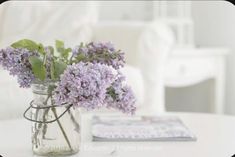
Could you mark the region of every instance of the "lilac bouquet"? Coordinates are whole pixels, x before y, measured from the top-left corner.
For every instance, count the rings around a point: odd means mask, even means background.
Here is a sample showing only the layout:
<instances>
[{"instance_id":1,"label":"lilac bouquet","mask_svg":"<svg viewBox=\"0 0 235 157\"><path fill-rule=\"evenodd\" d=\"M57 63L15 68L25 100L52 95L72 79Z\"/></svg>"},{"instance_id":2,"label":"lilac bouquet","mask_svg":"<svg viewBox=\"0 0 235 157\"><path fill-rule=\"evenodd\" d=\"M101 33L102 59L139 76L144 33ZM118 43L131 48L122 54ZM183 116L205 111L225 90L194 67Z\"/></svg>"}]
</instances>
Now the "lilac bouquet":
<instances>
[{"instance_id":1,"label":"lilac bouquet","mask_svg":"<svg viewBox=\"0 0 235 157\"><path fill-rule=\"evenodd\" d=\"M135 102L135 98L131 89L128 85L125 84L125 77L121 74L119 69L124 66L124 54L121 50L116 50L110 42L105 43L91 42L86 44L82 43L74 48L65 48L64 43L61 41L57 40L55 44L55 49L51 46L44 46L40 43L37 43L31 40L25 39L13 43L10 47L0 50L0 65L5 69L9 71L11 75L16 76L20 87L25 88L29 88L34 83L56 82L50 89L49 96L53 101L55 105L69 104L76 108L79 107L91 110L103 107L117 109L128 114L132 114L136 111Z\"/></svg>"},{"instance_id":2,"label":"lilac bouquet","mask_svg":"<svg viewBox=\"0 0 235 157\"><path fill-rule=\"evenodd\" d=\"M78 108L83 108L89 111L101 108L115 109L127 114L134 114L136 109L134 95L131 89L125 82L125 78L120 71L124 64L124 53L120 50L116 50L110 42L105 43L91 42L86 44L81 43L73 48L65 48L63 41L56 40L55 44L55 48L51 46L44 46L31 40L24 39L14 43L8 47L0 50L0 66L9 71L10 74L16 77L21 88L28 88L32 87L34 94L36 94L35 99L30 103L30 107L24 113L25 118L34 122L32 132L33 153L40 155L55 155L72 154L79 151L78 144L79 146L80 125L73 111ZM57 130L58 126L63 136L61 140ZM26 114L31 108L31 118L26 117ZM67 109L59 114L61 108ZM56 130L49 129L56 125ZM55 120L48 120L51 116ZM64 141L64 145L61 145L61 141ZM53 137L58 134L57 138ZM70 129L74 127L76 129Z\"/></svg>"}]
</instances>

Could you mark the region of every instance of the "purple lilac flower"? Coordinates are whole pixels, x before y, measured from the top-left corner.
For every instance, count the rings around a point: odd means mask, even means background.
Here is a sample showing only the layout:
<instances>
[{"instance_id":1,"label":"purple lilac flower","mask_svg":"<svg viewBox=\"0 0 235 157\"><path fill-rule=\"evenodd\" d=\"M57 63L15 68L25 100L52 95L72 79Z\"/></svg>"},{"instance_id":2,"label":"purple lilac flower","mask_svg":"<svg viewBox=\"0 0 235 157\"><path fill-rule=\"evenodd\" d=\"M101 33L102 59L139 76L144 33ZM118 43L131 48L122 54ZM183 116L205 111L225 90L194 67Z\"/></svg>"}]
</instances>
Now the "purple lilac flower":
<instances>
[{"instance_id":1,"label":"purple lilac flower","mask_svg":"<svg viewBox=\"0 0 235 157\"><path fill-rule=\"evenodd\" d=\"M84 46L82 45L78 46L73 49L73 54L75 57L80 54L83 54L87 59L87 61L94 63L99 63L109 65L113 67L115 69L119 69L119 68L124 66L125 61L124 60L124 53L120 51L115 50L115 49L112 43L108 42L104 43L98 42L91 42Z\"/></svg>"},{"instance_id":2,"label":"purple lilac flower","mask_svg":"<svg viewBox=\"0 0 235 157\"><path fill-rule=\"evenodd\" d=\"M19 49L11 48L13 47L8 47L5 49L1 49L0 52L0 64L2 67L10 72L10 75L17 76L17 80L20 85L20 87L27 88L31 85L35 78L32 72L31 66L28 59L31 56L38 55L34 52L30 52L29 50L20 48Z\"/></svg>"},{"instance_id":3,"label":"purple lilac flower","mask_svg":"<svg viewBox=\"0 0 235 157\"><path fill-rule=\"evenodd\" d=\"M134 114L136 110L136 108L135 104L136 100L133 92L129 86L124 85L125 78L120 72L117 76L117 79L113 82L111 87L108 89L105 101L107 106L107 108L114 108L119 110L123 112L124 113L130 114Z\"/></svg>"},{"instance_id":4,"label":"purple lilac flower","mask_svg":"<svg viewBox=\"0 0 235 157\"><path fill-rule=\"evenodd\" d=\"M75 56L79 55L80 54L84 54L86 56L88 52L88 48L80 46L76 46L76 47L72 49L72 55Z\"/></svg>"},{"instance_id":5,"label":"purple lilac flower","mask_svg":"<svg viewBox=\"0 0 235 157\"><path fill-rule=\"evenodd\" d=\"M64 73L61 76L60 81L54 93L54 98L55 102L57 105L61 105L65 103L70 104L71 104L75 107L82 107L88 109L86 110L90 110L101 107L104 103L103 101L104 101L106 94L106 90L111 84L114 80L113 69L110 67L97 63L98 64L80 62L80 63L68 66Z\"/></svg>"}]
</instances>

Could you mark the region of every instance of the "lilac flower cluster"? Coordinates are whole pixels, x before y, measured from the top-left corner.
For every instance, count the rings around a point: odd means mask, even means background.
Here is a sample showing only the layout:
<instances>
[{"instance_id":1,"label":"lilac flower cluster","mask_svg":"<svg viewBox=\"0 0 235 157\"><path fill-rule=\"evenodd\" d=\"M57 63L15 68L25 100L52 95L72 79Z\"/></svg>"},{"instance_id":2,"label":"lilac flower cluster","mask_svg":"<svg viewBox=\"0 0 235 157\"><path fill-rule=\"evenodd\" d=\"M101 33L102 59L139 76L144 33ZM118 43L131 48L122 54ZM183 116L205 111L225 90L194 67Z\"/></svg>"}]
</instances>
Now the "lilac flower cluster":
<instances>
[{"instance_id":1,"label":"lilac flower cluster","mask_svg":"<svg viewBox=\"0 0 235 157\"><path fill-rule=\"evenodd\" d=\"M75 107L82 107L88 110L96 109L104 106L108 108L114 108L120 110L125 113L132 114L134 113L136 109L134 105L135 103L135 98L133 93L131 89L127 86L123 85L124 78L121 74L115 75L114 73L114 69L110 68L109 66L98 63L86 63L80 62L80 63L68 66L64 73L61 77L59 84L54 92L54 100L57 105L67 104L71 104Z\"/></svg>"},{"instance_id":2,"label":"lilac flower cluster","mask_svg":"<svg viewBox=\"0 0 235 157\"><path fill-rule=\"evenodd\" d=\"M114 45L109 42L105 43L97 42L92 42L85 45L81 45L74 48L73 51L73 57L77 58L76 57L76 56L83 55L85 56L85 61L96 63L106 64L111 66L115 69L119 69L119 68L124 66L125 61L124 60L124 53L119 50L120 51L115 50Z\"/></svg>"},{"instance_id":3,"label":"lilac flower cluster","mask_svg":"<svg viewBox=\"0 0 235 157\"><path fill-rule=\"evenodd\" d=\"M0 50L0 66L9 71L11 75L16 76L20 87L27 88L36 80L40 80L42 84L55 79L59 81L52 93L54 102L58 105L67 104L71 104L75 107L82 107L88 110L90 110L102 107L112 108L120 110L125 113L132 114L136 111L135 102L135 98L131 88L124 84L125 78L119 71L120 68L124 66L124 53L119 50L117 51L110 42L104 43L91 42L85 45L81 44L73 49L71 58L68 61L68 57L63 58L55 56L54 55L52 46L44 47L40 44L38 45L32 41L25 39L14 43L15 47L9 47ZM63 54L69 56L71 51L62 47L57 48L57 49L61 48ZM33 58L34 61L29 62L30 56L37 56ZM26 47L32 48L30 50L23 48ZM63 64L68 64L62 68L61 68ZM43 78L38 77L42 74ZM64 62L61 64L58 62Z\"/></svg>"},{"instance_id":4,"label":"lilac flower cluster","mask_svg":"<svg viewBox=\"0 0 235 157\"><path fill-rule=\"evenodd\" d=\"M61 75L60 81L57 87L54 92L54 99L56 104L58 105L65 104L63 103L71 104L75 107L82 107L88 109L86 110L90 110L101 107L104 103L104 100L106 96L106 90L111 84L114 80L113 70L111 67L97 63L98 64L80 62L80 63L68 66L64 73L64 74Z\"/></svg>"},{"instance_id":5,"label":"lilac flower cluster","mask_svg":"<svg viewBox=\"0 0 235 157\"><path fill-rule=\"evenodd\" d=\"M116 79L108 89L107 92L105 100L108 109L109 108L114 108L119 110L123 112L124 113L130 114L134 114L136 110L136 108L135 104L136 100L133 92L129 86L125 85L124 86L125 77L120 73L119 72Z\"/></svg>"},{"instance_id":6,"label":"lilac flower cluster","mask_svg":"<svg viewBox=\"0 0 235 157\"><path fill-rule=\"evenodd\" d=\"M17 76L17 80L20 85L20 87L26 88L30 87L31 83L33 82L35 78L32 72L31 66L28 59L31 56L38 55L34 52L30 52L29 50L21 48L20 49L16 49L11 47L7 47L6 49L1 49L0 52L0 65L5 69L10 71L10 75Z\"/></svg>"}]
</instances>

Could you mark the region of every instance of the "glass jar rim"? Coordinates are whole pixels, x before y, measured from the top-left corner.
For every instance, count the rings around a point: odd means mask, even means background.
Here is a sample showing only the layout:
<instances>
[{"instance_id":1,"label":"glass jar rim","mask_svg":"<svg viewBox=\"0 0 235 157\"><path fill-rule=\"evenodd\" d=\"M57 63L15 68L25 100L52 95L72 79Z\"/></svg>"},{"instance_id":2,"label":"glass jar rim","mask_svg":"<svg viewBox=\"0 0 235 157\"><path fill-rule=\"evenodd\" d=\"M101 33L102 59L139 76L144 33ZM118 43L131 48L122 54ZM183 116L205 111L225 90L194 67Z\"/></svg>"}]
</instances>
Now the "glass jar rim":
<instances>
[{"instance_id":1,"label":"glass jar rim","mask_svg":"<svg viewBox=\"0 0 235 157\"><path fill-rule=\"evenodd\" d=\"M32 83L31 88L33 93L36 94L48 95L49 93L50 85L51 87L56 86L56 84L59 82L57 81L36 81Z\"/></svg>"}]
</instances>

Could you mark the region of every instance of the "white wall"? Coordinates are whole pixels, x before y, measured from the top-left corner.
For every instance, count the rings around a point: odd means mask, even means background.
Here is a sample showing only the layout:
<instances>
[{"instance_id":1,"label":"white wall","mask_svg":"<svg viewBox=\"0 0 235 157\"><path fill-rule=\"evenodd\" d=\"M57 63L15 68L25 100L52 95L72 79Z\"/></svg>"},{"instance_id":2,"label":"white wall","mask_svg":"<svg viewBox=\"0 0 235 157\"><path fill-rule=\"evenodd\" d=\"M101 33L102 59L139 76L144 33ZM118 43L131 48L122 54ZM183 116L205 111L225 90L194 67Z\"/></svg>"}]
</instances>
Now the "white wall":
<instances>
[{"instance_id":1,"label":"white wall","mask_svg":"<svg viewBox=\"0 0 235 157\"><path fill-rule=\"evenodd\" d=\"M195 24L195 41L197 45L202 46L222 46L227 47L231 49L230 55L228 56L227 63L227 76L226 84L227 82L226 90L226 94L225 101L226 99L225 108L226 113L235 114L235 6L227 1L193 1L192 4L192 14Z\"/></svg>"}]
</instances>

